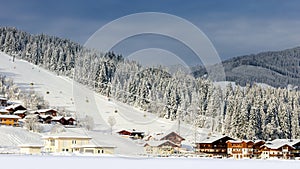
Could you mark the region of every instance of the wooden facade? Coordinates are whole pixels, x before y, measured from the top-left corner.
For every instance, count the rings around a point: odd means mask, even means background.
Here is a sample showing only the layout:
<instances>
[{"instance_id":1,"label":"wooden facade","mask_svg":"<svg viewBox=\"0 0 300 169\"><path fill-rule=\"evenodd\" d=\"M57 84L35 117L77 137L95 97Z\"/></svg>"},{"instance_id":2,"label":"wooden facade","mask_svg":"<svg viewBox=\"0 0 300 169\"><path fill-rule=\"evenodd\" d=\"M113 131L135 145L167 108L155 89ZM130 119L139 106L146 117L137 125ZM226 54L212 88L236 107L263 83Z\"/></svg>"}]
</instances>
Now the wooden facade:
<instances>
[{"instance_id":1,"label":"wooden facade","mask_svg":"<svg viewBox=\"0 0 300 169\"><path fill-rule=\"evenodd\" d=\"M145 142L144 149L145 147L145 151L148 155L159 156L164 157L169 156L173 154L178 153L179 147L178 145L168 140L164 140L160 141L150 141L146 143Z\"/></svg>"},{"instance_id":2,"label":"wooden facade","mask_svg":"<svg viewBox=\"0 0 300 169\"><path fill-rule=\"evenodd\" d=\"M196 153L200 153L202 154L204 153L212 157L214 156L227 157L227 143L225 143L229 140L234 140L233 138L226 136L223 136L219 137L211 137L199 142L194 143L196 144L195 150L196 148Z\"/></svg>"},{"instance_id":3,"label":"wooden facade","mask_svg":"<svg viewBox=\"0 0 300 169\"><path fill-rule=\"evenodd\" d=\"M132 130L133 131L127 130L121 130L117 132L118 134L128 138L135 139L143 139L145 135L145 132Z\"/></svg>"},{"instance_id":4,"label":"wooden facade","mask_svg":"<svg viewBox=\"0 0 300 169\"><path fill-rule=\"evenodd\" d=\"M227 151L228 157L232 157L236 159L248 158L252 158L253 156L253 150L254 142L250 140L246 140L238 141L231 140L227 141Z\"/></svg>"},{"instance_id":5,"label":"wooden facade","mask_svg":"<svg viewBox=\"0 0 300 169\"><path fill-rule=\"evenodd\" d=\"M6 107L6 111L7 109L10 113L11 114L12 114L17 111L20 110L27 110L23 105L19 104L14 104L16 105L11 105Z\"/></svg>"},{"instance_id":6,"label":"wooden facade","mask_svg":"<svg viewBox=\"0 0 300 169\"><path fill-rule=\"evenodd\" d=\"M280 159L289 159L293 158L292 150L295 148L287 144L281 145L280 146L274 145L276 146L272 145L264 144L266 145L261 146L261 158L264 159L273 159L271 158Z\"/></svg>"},{"instance_id":7,"label":"wooden facade","mask_svg":"<svg viewBox=\"0 0 300 169\"><path fill-rule=\"evenodd\" d=\"M19 126L19 122L18 122L20 118L19 116L13 115L0 115L0 123L1 125L14 126Z\"/></svg>"},{"instance_id":8,"label":"wooden facade","mask_svg":"<svg viewBox=\"0 0 300 169\"><path fill-rule=\"evenodd\" d=\"M54 117L55 115L56 117L58 112L56 110L52 109L40 109L38 110L33 113L40 115L49 115Z\"/></svg>"},{"instance_id":9,"label":"wooden facade","mask_svg":"<svg viewBox=\"0 0 300 169\"><path fill-rule=\"evenodd\" d=\"M8 110L4 109L0 109L0 115L9 115L10 113Z\"/></svg>"},{"instance_id":10,"label":"wooden facade","mask_svg":"<svg viewBox=\"0 0 300 169\"><path fill-rule=\"evenodd\" d=\"M40 123L47 124L51 124L51 121L53 117L50 115L38 115L38 120Z\"/></svg>"},{"instance_id":11,"label":"wooden facade","mask_svg":"<svg viewBox=\"0 0 300 169\"><path fill-rule=\"evenodd\" d=\"M8 102L7 98L3 97L0 96L0 106L2 106L6 107L7 105L7 100Z\"/></svg>"},{"instance_id":12,"label":"wooden facade","mask_svg":"<svg viewBox=\"0 0 300 169\"><path fill-rule=\"evenodd\" d=\"M256 140L255 142L254 140L253 151L253 157L256 158L260 158L261 154L261 150L260 147L265 144L265 141L261 140Z\"/></svg>"},{"instance_id":13,"label":"wooden facade","mask_svg":"<svg viewBox=\"0 0 300 169\"><path fill-rule=\"evenodd\" d=\"M182 141L186 140L185 139L176 133L175 132L171 132L171 133L164 135L159 139L162 140L168 140L180 146Z\"/></svg>"},{"instance_id":14,"label":"wooden facade","mask_svg":"<svg viewBox=\"0 0 300 169\"><path fill-rule=\"evenodd\" d=\"M291 152L293 156L294 157L298 157L299 159L300 155L300 140L298 140L294 143L293 144L294 150L291 151Z\"/></svg>"},{"instance_id":15,"label":"wooden facade","mask_svg":"<svg viewBox=\"0 0 300 169\"><path fill-rule=\"evenodd\" d=\"M13 113L13 114L18 116L23 119L23 117L24 119L27 114L27 110L18 110Z\"/></svg>"}]
</instances>

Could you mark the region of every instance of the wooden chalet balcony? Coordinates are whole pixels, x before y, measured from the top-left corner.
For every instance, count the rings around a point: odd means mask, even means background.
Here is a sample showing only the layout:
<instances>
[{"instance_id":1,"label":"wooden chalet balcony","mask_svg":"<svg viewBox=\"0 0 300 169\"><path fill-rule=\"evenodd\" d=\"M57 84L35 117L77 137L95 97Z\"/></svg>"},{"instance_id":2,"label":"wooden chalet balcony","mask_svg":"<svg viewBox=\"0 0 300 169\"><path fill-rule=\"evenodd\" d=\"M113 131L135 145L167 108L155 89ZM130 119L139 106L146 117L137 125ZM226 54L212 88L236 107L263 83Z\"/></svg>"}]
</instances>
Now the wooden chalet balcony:
<instances>
[{"instance_id":1,"label":"wooden chalet balcony","mask_svg":"<svg viewBox=\"0 0 300 169\"><path fill-rule=\"evenodd\" d=\"M300 153L300 150L294 150L290 151L293 153Z\"/></svg>"},{"instance_id":2,"label":"wooden chalet balcony","mask_svg":"<svg viewBox=\"0 0 300 169\"><path fill-rule=\"evenodd\" d=\"M211 149L201 149L197 150L200 152L209 153L226 153L227 151L227 149L223 149L222 147L222 149L218 148L215 148Z\"/></svg>"}]
</instances>

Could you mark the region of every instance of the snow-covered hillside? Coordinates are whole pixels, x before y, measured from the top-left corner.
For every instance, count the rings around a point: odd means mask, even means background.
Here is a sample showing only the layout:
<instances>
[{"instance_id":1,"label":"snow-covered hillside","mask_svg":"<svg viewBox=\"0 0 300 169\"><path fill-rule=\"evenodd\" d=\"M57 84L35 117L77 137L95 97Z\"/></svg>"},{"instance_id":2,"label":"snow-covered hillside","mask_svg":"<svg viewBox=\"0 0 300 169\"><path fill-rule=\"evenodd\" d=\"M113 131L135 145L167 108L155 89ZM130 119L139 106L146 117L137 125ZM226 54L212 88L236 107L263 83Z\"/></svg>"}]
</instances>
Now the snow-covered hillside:
<instances>
[{"instance_id":1,"label":"snow-covered hillside","mask_svg":"<svg viewBox=\"0 0 300 169\"><path fill-rule=\"evenodd\" d=\"M106 123L108 116L114 115L117 120L116 128L130 128L145 129L146 125L143 124L156 123L154 126L163 126L168 127L174 124L168 121L159 121L150 114L144 115L145 113L121 103L113 101L108 101L105 97L96 94L89 89L79 84L75 83L70 79L56 75L36 66L25 61L19 60L12 62L11 57L1 52L0 72L14 79L15 83L23 89L28 90L34 90L44 95L45 100L49 101L51 106L58 106L67 108L69 110L77 112L79 117L84 117L85 115L92 116L94 120L97 129L105 130L109 128ZM116 109L119 113L114 113ZM157 129L156 127L151 129Z\"/></svg>"},{"instance_id":2,"label":"snow-covered hillside","mask_svg":"<svg viewBox=\"0 0 300 169\"><path fill-rule=\"evenodd\" d=\"M26 144L29 145L42 145L43 143L40 134L30 132L22 128L16 127L5 126L1 126L0 129L0 153L6 153L19 152L18 147L18 145Z\"/></svg>"},{"instance_id":3,"label":"snow-covered hillside","mask_svg":"<svg viewBox=\"0 0 300 169\"><path fill-rule=\"evenodd\" d=\"M110 128L107 122L108 116L114 116L116 120L116 125L112 127L114 130L125 129L134 129L147 132L146 133L156 132L179 131L181 135L193 141L195 131L193 126L182 124L181 122L180 129L177 122L159 118L154 115L111 99L109 100L105 97L94 92L78 83L73 82L73 80L65 77L58 76L46 70L22 60L16 59L14 63L11 57L4 53L0 53L1 60L0 65L0 73L12 78L18 86L25 90L34 90L42 94L46 100L50 102L50 106L57 106L64 107L69 110L76 112L78 117L84 117L87 115L93 117L95 124L95 130L105 131L109 132ZM207 132L199 129L196 135L205 137Z\"/></svg>"}]
</instances>

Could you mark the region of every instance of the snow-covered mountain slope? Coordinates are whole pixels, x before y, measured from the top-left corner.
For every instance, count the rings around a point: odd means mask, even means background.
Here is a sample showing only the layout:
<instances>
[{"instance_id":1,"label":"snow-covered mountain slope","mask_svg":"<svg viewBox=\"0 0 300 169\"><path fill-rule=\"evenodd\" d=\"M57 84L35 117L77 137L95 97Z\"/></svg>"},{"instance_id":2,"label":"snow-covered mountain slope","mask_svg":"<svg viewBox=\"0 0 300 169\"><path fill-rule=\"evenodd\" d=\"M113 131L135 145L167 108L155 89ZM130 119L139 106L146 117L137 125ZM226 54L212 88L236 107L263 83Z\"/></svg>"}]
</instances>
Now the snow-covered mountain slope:
<instances>
[{"instance_id":1,"label":"snow-covered mountain slope","mask_svg":"<svg viewBox=\"0 0 300 169\"><path fill-rule=\"evenodd\" d=\"M116 125L112 127L114 130L125 129L134 129L144 131L147 133L155 132L178 131L178 127L177 122L172 121L156 117L154 114L141 111L138 109L119 102L112 99L110 100L103 96L96 93L80 84L73 82L73 80L65 77L58 76L44 69L29 63L25 61L16 59L13 63L12 57L0 52L1 63L0 61L0 73L8 76L14 79L15 83L25 90L34 90L44 95L44 98L49 102L51 106L60 106L76 112L78 117L84 117L87 115L93 117L95 124L95 130L110 131L110 127L107 122L108 116L114 116L116 120ZM194 127L181 123L180 128L180 134L187 137L190 136L194 136ZM199 130L197 134L200 135L205 135L207 131Z\"/></svg>"}]
</instances>

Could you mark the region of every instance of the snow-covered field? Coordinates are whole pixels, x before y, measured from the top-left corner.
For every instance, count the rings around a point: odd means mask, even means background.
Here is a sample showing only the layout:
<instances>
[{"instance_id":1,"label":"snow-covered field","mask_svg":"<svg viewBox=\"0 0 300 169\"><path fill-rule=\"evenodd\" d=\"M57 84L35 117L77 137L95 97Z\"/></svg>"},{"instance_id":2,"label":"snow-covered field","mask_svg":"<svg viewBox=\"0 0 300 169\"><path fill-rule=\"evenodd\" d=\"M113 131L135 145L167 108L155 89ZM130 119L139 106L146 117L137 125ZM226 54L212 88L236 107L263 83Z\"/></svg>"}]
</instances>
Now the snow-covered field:
<instances>
[{"instance_id":1,"label":"snow-covered field","mask_svg":"<svg viewBox=\"0 0 300 169\"><path fill-rule=\"evenodd\" d=\"M41 139L41 135L36 133L29 132L26 130L22 128L17 127L5 126L0 126L0 153L18 153L19 151L18 145L26 144L37 145L42 145L43 143Z\"/></svg>"},{"instance_id":2,"label":"snow-covered field","mask_svg":"<svg viewBox=\"0 0 300 169\"><path fill-rule=\"evenodd\" d=\"M298 169L300 166L300 161L292 161L270 160L242 160L220 159L210 159L188 158L139 158L117 157L93 157L63 156L30 156L8 155L0 155L0 159L1 163L5 160L4 165L2 163L0 167L7 167L23 169L55 169L68 168L72 169L95 168L109 168L142 169L151 169L156 168L169 169L167 168L177 169L181 168L188 169L196 169L201 168L205 169L209 168L213 169L217 168L228 169L265 169L269 168L276 169Z\"/></svg>"}]
</instances>

